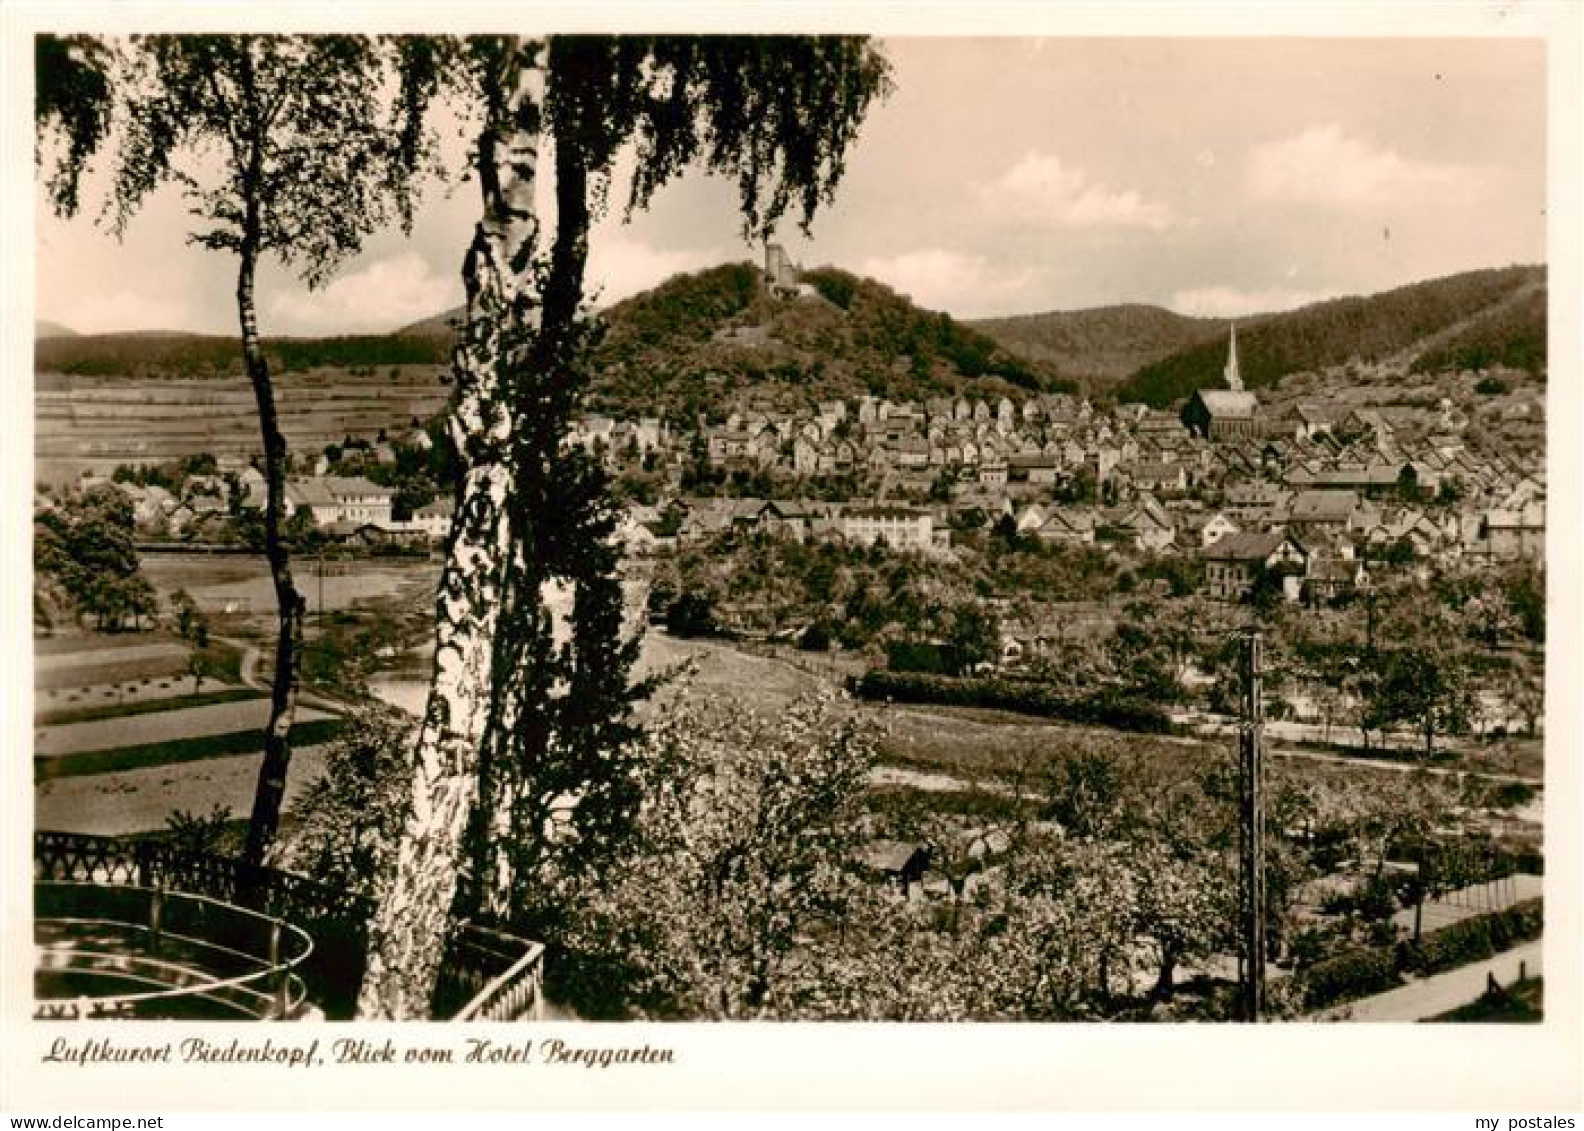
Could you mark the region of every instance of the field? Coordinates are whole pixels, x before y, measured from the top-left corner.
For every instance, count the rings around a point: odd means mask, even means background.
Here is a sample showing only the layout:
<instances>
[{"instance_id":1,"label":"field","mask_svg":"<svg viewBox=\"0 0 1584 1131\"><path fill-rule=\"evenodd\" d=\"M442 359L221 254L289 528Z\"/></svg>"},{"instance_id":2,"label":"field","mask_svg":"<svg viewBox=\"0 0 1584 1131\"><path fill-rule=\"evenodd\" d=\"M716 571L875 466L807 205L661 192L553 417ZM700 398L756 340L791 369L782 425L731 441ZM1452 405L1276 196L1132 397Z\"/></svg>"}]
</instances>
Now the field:
<instances>
[{"instance_id":1,"label":"field","mask_svg":"<svg viewBox=\"0 0 1584 1131\"><path fill-rule=\"evenodd\" d=\"M749 703L757 709L774 710L784 706L798 696L813 691L821 682L817 677L780 661L752 655L711 642L676 638L655 629L647 633L635 674L642 677L660 673L682 664L692 664L697 672L691 683L694 694L716 695Z\"/></svg>"},{"instance_id":2,"label":"field","mask_svg":"<svg viewBox=\"0 0 1584 1131\"><path fill-rule=\"evenodd\" d=\"M208 651L216 663L197 694L188 667L191 645L166 632L110 634L68 633L35 641L35 748L37 827L120 833L160 829L176 810L206 812L218 803L245 817L250 806L269 706L260 680L267 677L275 599L265 563L259 556L145 555L143 565L164 606L175 589L186 589L211 618L214 636ZM430 562L329 562L321 589L316 562L299 561L295 578L309 600L308 638L316 639L321 598L326 613L428 606L438 571ZM340 721L329 712L302 704L298 709L292 740L298 749L289 778L290 795L302 790L317 773L323 757L302 752L329 739Z\"/></svg>"},{"instance_id":3,"label":"field","mask_svg":"<svg viewBox=\"0 0 1584 1131\"><path fill-rule=\"evenodd\" d=\"M47 759L62 755L127 747L176 742L205 736L260 730L268 720L269 706L267 699L261 697L249 700L194 706L172 703L171 709L129 716L43 727L35 740L35 758ZM328 717L324 712L298 707L297 720L307 722Z\"/></svg>"},{"instance_id":4,"label":"field","mask_svg":"<svg viewBox=\"0 0 1584 1131\"><path fill-rule=\"evenodd\" d=\"M85 470L107 474L120 463L157 463L196 453L246 457L262 449L252 391L243 377L193 380L68 376L57 373L38 373L35 404L36 478L49 483L67 483ZM358 377L342 369L284 373L275 377L282 429L292 452L315 453L349 435L371 437L383 430L395 436L408 432L414 419L424 423L443 408L448 390L438 381L438 366L401 366Z\"/></svg>"},{"instance_id":5,"label":"field","mask_svg":"<svg viewBox=\"0 0 1584 1131\"><path fill-rule=\"evenodd\" d=\"M116 703L35 711L35 726L59 726L170 711L175 707L170 701L177 695L166 695L158 697L134 697L120 703ZM180 707L187 708L222 703L233 703L264 698L260 691L248 688L222 687L197 694L183 691L180 697Z\"/></svg>"},{"instance_id":6,"label":"field","mask_svg":"<svg viewBox=\"0 0 1584 1131\"><path fill-rule=\"evenodd\" d=\"M49 653L37 648L34 670L35 711L46 712L171 699L194 690L188 667L191 646L156 633L126 634L107 637L91 634L71 634L35 642L52 645ZM207 661L205 683L212 689L222 683L240 681L240 654L224 643L211 643L205 654Z\"/></svg>"},{"instance_id":7,"label":"field","mask_svg":"<svg viewBox=\"0 0 1584 1131\"><path fill-rule=\"evenodd\" d=\"M149 554L143 556L143 570L164 600L177 589L186 589L204 613L242 615L245 619L272 620L276 599L264 557L245 555ZM311 619L313 614L368 606L394 599L414 587L431 594L438 577L438 565L427 561L385 561L325 562L300 558L293 562L294 583L307 599Z\"/></svg>"},{"instance_id":8,"label":"field","mask_svg":"<svg viewBox=\"0 0 1584 1131\"><path fill-rule=\"evenodd\" d=\"M206 816L217 804L244 818L250 811L260 763L257 755L238 755L192 762L41 781L35 788L35 827L42 829L110 835L124 835L163 828L167 818L178 810ZM288 806L323 771L324 749L317 745L295 749L287 782L286 798Z\"/></svg>"},{"instance_id":9,"label":"field","mask_svg":"<svg viewBox=\"0 0 1584 1131\"><path fill-rule=\"evenodd\" d=\"M112 638L119 646L102 651L90 637L74 637L76 651L38 655L35 659L35 689L41 691L78 692L84 695L93 689L113 685L131 685L127 690L177 679L185 674L188 647L176 642L126 643L139 640L135 634Z\"/></svg>"},{"instance_id":10,"label":"field","mask_svg":"<svg viewBox=\"0 0 1584 1131\"><path fill-rule=\"evenodd\" d=\"M96 635L86 639L82 633L68 633L34 638L35 669L50 670L77 666L109 657L128 658L151 654L166 654L172 649L181 649L184 645L177 636L161 632L149 632Z\"/></svg>"},{"instance_id":11,"label":"field","mask_svg":"<svg viewBox=\"0 0 1584 1131\"><path fill-rule=\"evenodd\" d=\"M35 777L41 781L76 776L90 776L150 767L208 760L232 755L260 753L264 746L263 730L256 729L244 731L225 731L135 745L128 745L59 755L35 761ZM324 742L334 737L342 722L332 716L294 723L290 733L291 742L296 745Z\"/></svg>"},{"instance_id":12,"label":"field","mask_svg":"<svg viewBox=\"0 0 1584 1131\"><path fill-rule=\"evenodd\" d=\"M258 763L268 711L267 694L258 686L243 686L241 652L227 644L212 641L206 653L210 668L198 694L187 668L193 648L186 642L163 632L110 634L71 632L36 640L34 740L36 827L82 831L140 832L160 828L178 809L207 812L216 803L248 807ZM340 722L332 714L303 705L298 708L293 742L303 747L326 741ZM313 759L301 762L298 774L313 772Z\"/></svg>"}]
</instances>

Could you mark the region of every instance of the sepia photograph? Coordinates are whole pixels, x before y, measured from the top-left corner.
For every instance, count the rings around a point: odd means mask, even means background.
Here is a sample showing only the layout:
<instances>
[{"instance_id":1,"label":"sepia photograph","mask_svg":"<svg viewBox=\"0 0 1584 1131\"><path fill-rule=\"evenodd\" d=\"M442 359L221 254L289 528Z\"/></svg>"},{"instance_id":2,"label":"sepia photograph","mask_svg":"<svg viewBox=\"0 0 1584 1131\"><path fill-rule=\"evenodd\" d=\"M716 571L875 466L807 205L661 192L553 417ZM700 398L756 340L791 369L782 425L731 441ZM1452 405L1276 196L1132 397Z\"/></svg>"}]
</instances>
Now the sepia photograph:
<instances>
[{"instance_id":1,"label":"sepia photograph","mask_svg":"<svg viewBox=\"0 0 1584 1131\"><path fill-rule=\"evenodd\" d=\"M1577 953L1546 948L1559 897L1577 942L1577 891L1546 890L1578 798L1549 789L1548 609L1549 363L1555 321L1550 68L1546 35L1091 35L628 31L537 34L498 17L488 29L168 30L159 21L29 31L32 171L31 388L31 700L31 823L31 1031L51 1063L167 1063L392 1064L366 1022L484 1023L451 1039L468 1064L666 1065L668 1022L956 1022L959 1029L1300 1029L1419 1022L1424 1033L1576 1030ZM310 1022L260 1030L193 1022Z\"/></svg>"}]
</instances>

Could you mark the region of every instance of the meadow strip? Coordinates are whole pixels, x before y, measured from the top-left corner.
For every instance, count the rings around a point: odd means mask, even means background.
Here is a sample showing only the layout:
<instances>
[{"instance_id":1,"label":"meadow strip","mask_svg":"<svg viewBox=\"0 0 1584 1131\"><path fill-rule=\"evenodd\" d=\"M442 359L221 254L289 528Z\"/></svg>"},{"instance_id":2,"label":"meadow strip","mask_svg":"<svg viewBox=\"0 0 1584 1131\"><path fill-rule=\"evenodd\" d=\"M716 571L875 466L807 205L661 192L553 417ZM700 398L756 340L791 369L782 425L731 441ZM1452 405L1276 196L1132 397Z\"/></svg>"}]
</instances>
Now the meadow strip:
<instances>
[{"instance_id":1,"label":"meadow strip","mask_svg":"<svg viewBox=\"0 0 1584 1131\"><path fill-rule=\"evenodd\" d=\"M113 749L93 751L34 759L36 782L66 777L110 773L139 768L173 764L262 751L264 738L262 729ZM327 718L301 723L292 728L290 738L294 746L326 742L335 737L344 723L340 718Z\"/></svg>"},{"instance_id":2,"label":"meadow strip","mask_svg":"<svg viewBox=\"0 0 1584 1131\"><path fill-rule=\"evenodd\" d=\"M126 717L192 707L247 701L266 697L264 693L250 688L230 688L194 695L180 695L163 698L138 700L125 703L63 708L38 712L35 716L35 726L53 726Z\"/></svg>"}]
</instances>

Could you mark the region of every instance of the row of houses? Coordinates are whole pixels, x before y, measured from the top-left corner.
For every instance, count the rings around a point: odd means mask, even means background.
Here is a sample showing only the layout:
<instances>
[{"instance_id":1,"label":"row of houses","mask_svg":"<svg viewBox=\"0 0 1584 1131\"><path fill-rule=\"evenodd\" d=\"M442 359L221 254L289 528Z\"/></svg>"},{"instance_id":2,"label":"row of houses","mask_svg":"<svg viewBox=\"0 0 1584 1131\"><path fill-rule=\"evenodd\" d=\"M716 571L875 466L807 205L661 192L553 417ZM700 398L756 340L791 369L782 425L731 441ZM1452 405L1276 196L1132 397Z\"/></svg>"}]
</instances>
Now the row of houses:
<instances>
[{"instance_id":1,"label":"row of houses","mask_svg":"<svg viewBox=\"0 0 1584 1131\"><path fill-rule=\"evenodd\" d=\"M1308 437L1273 451L1273 443L1219 446L1223 461L1244 455L1259 466L1227 485L1217 507L1182 498L1191 470L1181 462L1131 461L1113 467L1109 482L1116 486L1110 505L1063 503L981 483L976 494L931 508L865 500L841 505L794 500L691 499L684 502L685 519L677 536L685 541L713 535L728 526L760 528L791 537L838 537L867 546L881 540L894 548L938 552L948 548L957 513L969 508L1012 517L1019 532L1048 543L1120 542L1159 552L1205 551L1226 535L1284 530L1338 561L1407 552L1417 560L1456 558L1508 560L1543 556L1545 535L1544 474L1515 474L1459 452L1381 453L1365 458L1355 449ZM450 528L451 501L438 500L401 522L392 517L394 491L360 476L309 476L288 481L285 500L288 517L306 511L316 527L333 535L441 542ZM250 466L236 474L190 477L180 499L162 487L116 484L131 497L139 524L162 522L173 532L225 518L234 507L257 508L264 504L264 478ZM1430 507L1413 502L1453 475L1466 486L1467 496L1459 507ZM638 509L627 526L629 544L655 546L658 511ZM1041 487L1058 481L1041 477L1043 465L1024 459L1025 482Z\"/></svg>"},{"instance_id":2,"label":"row of houses","mask_svg":"<svg viewBox=\"0 0 1584 1131\"><path fill-rule=\"evenodd\" d=\"M393 513L395 490L360 476L314 475L287 480L282 505L287 520L306 514L315 528L331 537L372 542L442 542L449 532L453 507L448 498L418 509L408 520L395 520ZM132 503L134 523L142 530L163 535L203 535L206 527L230 521L238 511L261 511L268 501L264 476L249 466L221 475L191 476L182 484L180 495L160 485L112 482Z\"/></svg>"},{"instance_id":3,"label":"row of houses","mask_svg":"<svg viewBox=\"0 0 1584 1131\"><path fill-rule=\"evenodd\" d=\"M1101 411L1084 398L1060 394L998 399L940 398L901 403L878 397L824 401L797 411L745 408L686 437L686 447L720 469L771 470L802 477L870 472L905 490L930 487L947 471L957 492L1007 487L1031 493L1079 478L1126 493L1141 491L1168 498L1208 488L1224 489L1261 477L1293 487L1346 488L1373 494L1412 488L1433 493L1448 481L1474 491L1473 507L1510 484L1512 470L1468 453L1460 435L1468 420L1449 400L1434 408L1356 404L1340 393L1335 400L1303 401L1269 412L1238 378L1235 341L1229 348L1226 389L1202 390L1177 414L1132 403ZM629 449L668 455L678 467L684 442L652 418L630 425L588 416L574 428L573 442L604 443L608 452L618 451L623 428L631 428Z\"/></svg>"},{"instance_id":4,"label":"row of houses","mask_svg":"<svg viewBox=\"0 0 1584 1131\"><path fill-rule=\"evenodd\" d=\"M1286 573L1285 596L1327 599L1345 595L1375 569L1486 561L1539 560L1545 552L1544 485L1538 478L1524 477L1496 505L1478 513L1426 506L1344 490L1292 490L1267 481L1266 490L1241 492L1238 507L1207 508L1186 500L1164 501L1145 491L1112 505L1019 501L1004 493L997 502L955 502L921 506L865 500L843 503L788 499L681 498L665 507L631 507L621 535L630 551L646 554L675 543L698 543L729 532L804 539L831 539L930 554L948 554L963 531L1010 520L1019 535L1047 544L1132 546L1153 552L1199 556L1206 562L1205 594L1231 602L1248 598L1258 578L1274 570ZM976 521L963 520L973 510Z\"/></svg>"},{"instance_id":5,"label":"row of houses","mask_svg":"<svg viewBox=\"0 0 1584 1131\"><path fill-rule=\"evenodd\" d=\"M651 552L672 543L697 543L731 532L748 535L760 533L801 541L839 539L867 547L881 543L895 550L928 554L944 551L950 547L950 531L935 509L870 501L853 503L789 500L695 498L678 500L667 509L681 516L669 524L659 508L631 506L618 534L631 552ZM675 533L660 533L675 524Z\"/></svg>"}]
</instances>

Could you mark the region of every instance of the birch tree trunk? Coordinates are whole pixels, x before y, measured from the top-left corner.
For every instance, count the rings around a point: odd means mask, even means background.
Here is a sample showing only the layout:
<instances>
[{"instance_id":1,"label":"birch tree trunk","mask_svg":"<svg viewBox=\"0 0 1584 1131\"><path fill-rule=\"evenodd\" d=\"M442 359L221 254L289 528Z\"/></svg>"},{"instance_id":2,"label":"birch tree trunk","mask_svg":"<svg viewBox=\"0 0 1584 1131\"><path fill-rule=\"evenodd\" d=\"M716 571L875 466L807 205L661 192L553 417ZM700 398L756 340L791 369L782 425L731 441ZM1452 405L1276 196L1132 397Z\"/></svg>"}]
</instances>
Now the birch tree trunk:
<instances>
[{"instance_id":1,"label":"birch tree trunk","mask_svg":"<svg viewBox=\"0 0 1584 1131\"><path fill-rule=\"evenodd\" d=\"M291 756L289 737L297 702L305 600L295 586L283 534L288 449L280 427L268 363L262 351L255 306L255 273L264 235L261 201L263 175L264 125L249 55L244 54L241 76L247 119L245 123L246 163L242 179L243 209L236 293L244 364L255 395L265 459L266 501L264 520L265 551L276 596L278 623L268 725L243 856L249 864L261 865L277 831Z\"/></svg>"},{"instance_id":2,"label":"birch tree trunk","mask_svg":"<svg viewBox=\"0 0 1584 1131\"><path fill-rule=\"evenodd\" d=\"M264 748L243 856L251 864L260 865L277 832L291 755L289 736L294 719L299 685L299 673L305 601L294 584L288 553L282 535L287 454L285 441L280 431L269 370L259 342L253 295L255 256L244 249L239 270L238 299L245 364L255 395L264 444L267 499L264 520L265 549L277 602L278 623L269 712Z\"/></svg>"},{"instance_id":3,"label":"birch tree trunk","mask_svg":"<svg viewBox=\"0 0 1584 1131\"><path fill-rule=\"evenodd\" d=\"M368 965L357 1006L360 1017L382 1020L427 1017L446 941L464 853L464 837L479 788L480 759L496 683L495 642L514 543L510 507L514 476L513 437L519 423L512 399L532 307L530 268L539 230L533 204L545 76L535 60L539 47L508 41L486 83L487 119L479 140L477 166L484 210L463 268L467 299L464 334L454 360L455 388L449 426L462 470L455 515L437 596L436 649L431 686L415 754L410 807L394 870L371 925Z\"/></svg>"},{"instance_id":4,"label":"birch tree trunk","mask_svg":"<svg viewBox=\"0 0 1584 1131\"><path fill-rule=\"evenodd\" d=\"M547 584L566 579L581 588L571 574L566 533L552 534L549 527L566 522L577 501L561 497L565 485L560 442L576 396L576 379L569 367L576 337L575 323L582 296L589 230L588 178L583 155L573 138L561 138L554 150L555 232L542 282L540 328L527 355L526 379L517 390L512 531L516 548L501 590L502 624L496 639L496 666L491 721L482 751L479 800L469 837L471 889L458 904L459 911L509 919L542 863L546 823L561 792L534 781L532 770L542 765L552 744L559 740L554 692L562 676L554 642L555 620L546 601Z\"/></svg>"}]
</instances>

